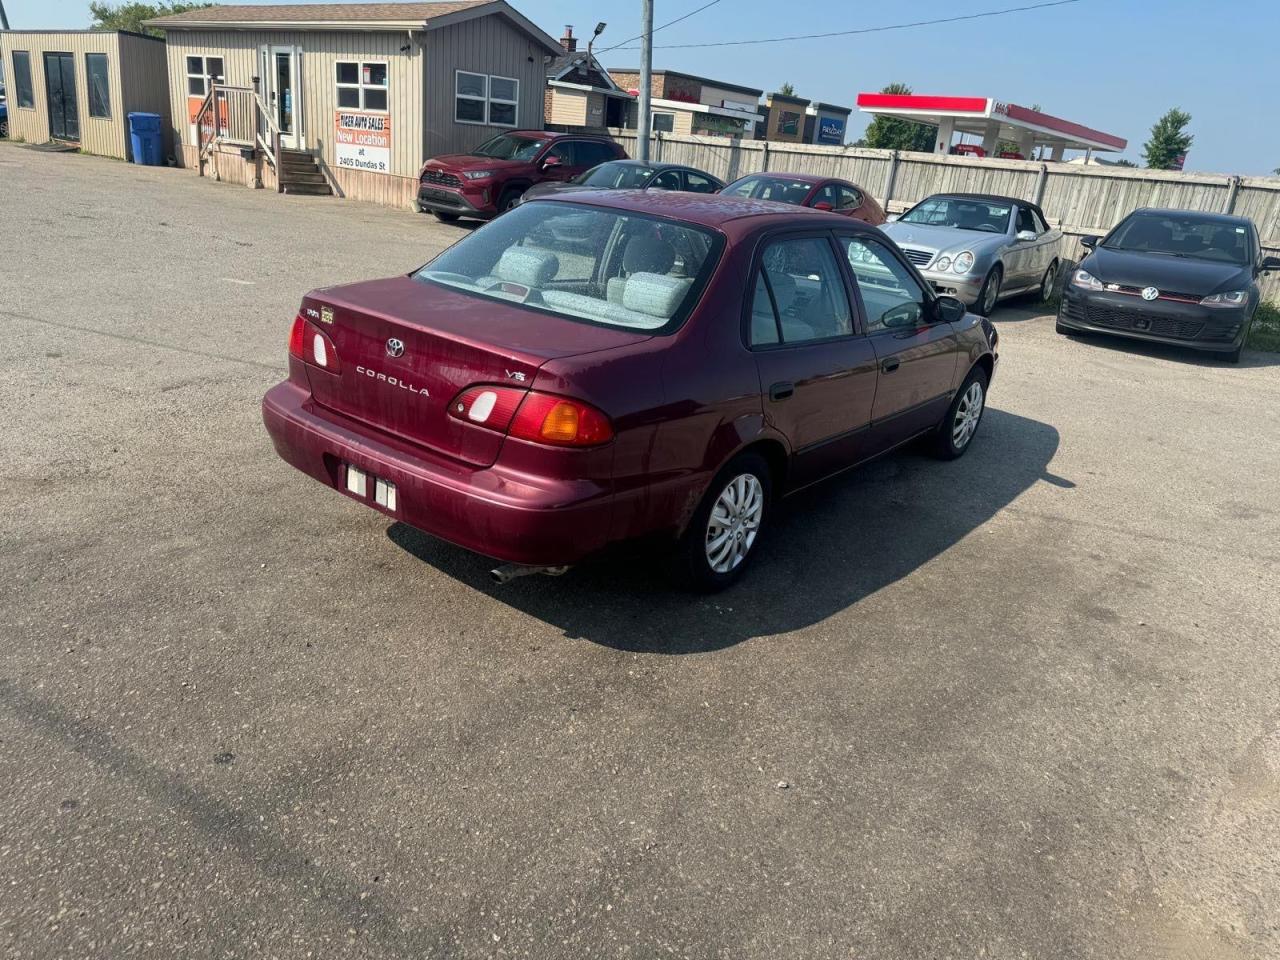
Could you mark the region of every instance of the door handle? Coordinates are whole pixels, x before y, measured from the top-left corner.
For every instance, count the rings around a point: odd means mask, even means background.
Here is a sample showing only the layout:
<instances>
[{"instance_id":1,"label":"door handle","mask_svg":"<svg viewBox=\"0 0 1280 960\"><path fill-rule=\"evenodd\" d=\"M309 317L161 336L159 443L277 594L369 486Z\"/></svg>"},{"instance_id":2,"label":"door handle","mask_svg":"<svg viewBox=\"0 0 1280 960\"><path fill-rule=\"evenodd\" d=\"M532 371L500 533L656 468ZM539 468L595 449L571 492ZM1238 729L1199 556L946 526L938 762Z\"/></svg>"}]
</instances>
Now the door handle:
<instances>
[{"instance_id":1,"label":"door handle","mask_svg":"<svg viewBox=\"0 0 1280 960\"><path fill-rule=\"evenodd\" d=\"M880 365L883 373L890 373L898 369L901 361L898 357L894 356L883 359Z\"/></svg>"},{"instance_id":2,"label":"door handle","mask_svg":"<svg viewBox=\"0 0 1280 960\"><path fill-rule=\"evenodd\" d=\"M772 401L780 401L791 397L794 393L794 383L790 382L779 382L772 385L769 389L769 399Z\"/></svg>"}]
</instances>

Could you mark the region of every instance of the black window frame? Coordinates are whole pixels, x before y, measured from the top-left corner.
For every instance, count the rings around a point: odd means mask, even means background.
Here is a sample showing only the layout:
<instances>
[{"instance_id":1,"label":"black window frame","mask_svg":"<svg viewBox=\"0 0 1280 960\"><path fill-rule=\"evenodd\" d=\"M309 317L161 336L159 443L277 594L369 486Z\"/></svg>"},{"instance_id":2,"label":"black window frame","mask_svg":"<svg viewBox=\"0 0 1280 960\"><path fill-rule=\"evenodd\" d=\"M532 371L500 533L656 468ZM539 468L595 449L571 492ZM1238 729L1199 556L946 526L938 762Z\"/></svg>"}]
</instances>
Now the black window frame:
<instances>
[{"instance_id":1,"label":"black window frame","mask_svg":"<svg viewBox=\"0 0 1280 960\"><path fill-rule=\"evenodd\" d=\"M923 277L918 268L898 252L895 244L872 234L853 230L833 230L833 238L839 252L839 260L856 297L859 315L863 322L861 326L865 336L871 337L900 333L902 328L887 327L876 330L869 329L868 317L860 286L846 251L842 249L841 238L853 238L862 243L879 245L911 275L924 294L923 318L925 326L931 327L946 322L939 314L936 306L939 296L931 283Z\"/></svg>"},{"instance_id":2,"label":"black window frame","mask_svg":"<svg viewBox=\"0 0 1280 960\"><path fill-rule=\"evenodd\" d=\"M110 62L108 53L94 52L85 52L86 93L88 116L94 119L111 119L110 70ZM102 79L104 86L101 92L104 113L95 112L95 101L94 72L91 65L95 58L99 58L102 65Z\"/></svg>"},{"instance_id":3,"label":"black window frame","mask_svg":"<svg viewBox=\"0 0 1280 960\"><path fill-rule=\"evenodd\" d=\"M847 258L840 251L835 236L831 231L800 227L766 232L756 239L744 291L740 320L740 336L742 344L749 352L766 352L790 349L800 349L850 340L865 336L861 297L855 298L847 265L841 262ZM772 288L766 275L762 274L764 251L774 243L802 239L824 239L834 259L850 314L851 333L828 337L789 342L782 339L780 321ZM779 342L754 345L751 336L752 309L757 279L763 275L778 327Z\"/></svg>"},{"instance_id":4,"label":"black window frame","mask_svg":"<svg viewBox=\"0 0 1280 960\"><path fill-rule=\"evenodd\" d=\"M16 108L35 110L34 83L33 74L31 66L31 52L27 50L12 50L11 55L13 77L15 104ZM23 83L24 78L26 86L24 103L23 91ZM19 56L22 60L23 70L19 70Z\"/></svg>"},{"instance_id":5,"label":"black window frame","mask_svg":"<svg viewBox=\"0 0 1280 960\"><path fill-rule=\"evenodd\" d=\"M717 193L724 186L711 175L703 171L692 168L681 168L682 176L684 183L684 188L686 192L697 193L703 195L712 195ZM693 189L689 184L689 179L691 175L705 180L713 189L706 191Z\"/></svg>"}]
</instances>

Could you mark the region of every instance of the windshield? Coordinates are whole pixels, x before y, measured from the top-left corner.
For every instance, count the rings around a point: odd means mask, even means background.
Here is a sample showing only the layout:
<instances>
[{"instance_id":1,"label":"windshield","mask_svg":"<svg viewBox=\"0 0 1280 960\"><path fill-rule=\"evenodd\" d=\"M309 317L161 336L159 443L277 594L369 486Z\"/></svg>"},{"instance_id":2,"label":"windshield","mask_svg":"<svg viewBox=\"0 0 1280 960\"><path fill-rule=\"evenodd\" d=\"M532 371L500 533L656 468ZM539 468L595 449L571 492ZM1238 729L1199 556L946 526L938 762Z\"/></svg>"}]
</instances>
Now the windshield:
<instances>
[{"instance_id":1,"label":"windshield","mask_svg":"<svg viewBox=\"0 0 1280 960\"><path fill-rule=\"evenodd\" d=\"M1011 204L969 198L933 197L922 202L903 215L899 222L1002 234L1006 233L1012 211Z\"/></svg>"},{"instance_id":2,"label":"windshield","mask_svg":"<svg viewBox=\"0 0 1280 960\"><path fill-rule=\"evenodd\" d=\"M467 236L413 275L418 279L453 288L481 298L506 301L559 316L614 328L666 332L677 327L694 307L723 247L720 235L695 226L634 213L560 202L535 201L523 204Z\"/></svg>"},{"instance_id":3,"label":"windshield","mask_svg":"<svg viewBox=\"0 0 1280 960\"><path fill-rule=\"evenodd\" d=\"M1210 220L1200 217L1158 213L1135 213L1120 224L1102 243L1105 248L1141 252L1243 265L1250 262L1250 245L1246 227L1235 222Z\"/></svg>"},{"instance_id":4,"label":"windshield","mask_svg":"<svg viewBox=\"0 0 1280 960\"><path fill-rule=\"evenodd\" d=\"M531 160L546 142L546 140L509 134L501 134L481 144L471 151L471 155L507 160Z\"/></svg>"},{"instance_id":5,"label":"windshield","mask_svg":"<svg viewBox=\"0 0 1280 960\"><path fill-rule=\"evenodd\" d=\"M787 177L759 176L754 175L742 178L721 191L722 195L752 198L799 205L803 204L813 187L812 183Z\"/></svg>"},{"instance_id":6,"label":"windshield","mask_svg":"<svg viewBox=\"0 0 1280 960\"><path fill-rule=\"evenodd\" d=\"M619 161L600 164L576 178L573 183L603 188L643 188L654 172L653 168L636 163Z\"/></svg>"}]
</instances>

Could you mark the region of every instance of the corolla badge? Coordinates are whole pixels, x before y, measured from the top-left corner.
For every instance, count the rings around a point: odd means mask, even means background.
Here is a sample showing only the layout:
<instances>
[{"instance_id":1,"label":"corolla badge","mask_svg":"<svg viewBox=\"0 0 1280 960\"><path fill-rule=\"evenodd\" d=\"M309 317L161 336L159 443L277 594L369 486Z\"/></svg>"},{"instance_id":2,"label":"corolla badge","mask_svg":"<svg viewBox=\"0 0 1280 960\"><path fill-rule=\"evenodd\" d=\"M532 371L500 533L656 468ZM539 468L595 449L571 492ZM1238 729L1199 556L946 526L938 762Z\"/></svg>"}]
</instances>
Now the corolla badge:
<instances>
[{"instance_id":1,"label":"corolla badge","mask_svg":"<svg viewBox=\"0 0 1280 960\"><path fill-rule=\"evenodd\" d=\"M405 345L400 339L394 338L389 338L386 343L386 351L388 355L393 358L399 358L405 353Z\"/></svg>"},{"instance_id":2,"label":"corolla badge","mask_svg":"<svg viewBox=\"0 0 1280 960\"><path fill-rule=\"evenodd\" d=\"M1160 291L1155 286L1148 286L1141 291L1141 297L1147 301L1154 301L1159 297Z\"/></svg>"}]
</instances>

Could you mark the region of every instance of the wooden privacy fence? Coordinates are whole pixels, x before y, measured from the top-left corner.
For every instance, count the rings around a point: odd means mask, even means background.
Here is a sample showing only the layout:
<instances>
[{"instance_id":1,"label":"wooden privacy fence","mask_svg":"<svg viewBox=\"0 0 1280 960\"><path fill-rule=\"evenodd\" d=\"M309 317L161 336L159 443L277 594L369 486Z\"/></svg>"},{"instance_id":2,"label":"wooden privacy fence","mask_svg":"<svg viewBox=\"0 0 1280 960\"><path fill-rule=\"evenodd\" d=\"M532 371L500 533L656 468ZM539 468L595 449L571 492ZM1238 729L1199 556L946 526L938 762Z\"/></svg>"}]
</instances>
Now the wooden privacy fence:
<instances>
[{"instance_id":1,"label":"wooden privacy fence","mask_svg":"<svg viewBox=\"0 0 1280 960\"><path fill-rule=\"evenodd\" d=\"M685 164L705 170L728 181L751 173L770 171L840 177L861 185L878 198L887 211L898 212L936 192L977 192L1017 197L1037 202L1064 234L1062 257L1078 260L1084 253L1078 242L1079 236L1104 233L1137 207L1165 207L1248 216L1256 224L1267 255L1280 255L1280 177L1245 177L1046 162L979 158L851 147L833 147L708 137L657 135L651 142L652 160ZM1280 302L1280 271L1260 278L1264 299ZM634 157L637 132L613 129L612 136Z\"/></svg>"}]
</instances>

